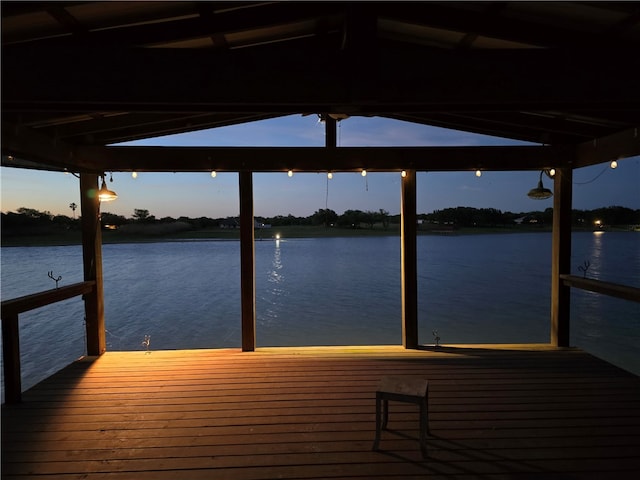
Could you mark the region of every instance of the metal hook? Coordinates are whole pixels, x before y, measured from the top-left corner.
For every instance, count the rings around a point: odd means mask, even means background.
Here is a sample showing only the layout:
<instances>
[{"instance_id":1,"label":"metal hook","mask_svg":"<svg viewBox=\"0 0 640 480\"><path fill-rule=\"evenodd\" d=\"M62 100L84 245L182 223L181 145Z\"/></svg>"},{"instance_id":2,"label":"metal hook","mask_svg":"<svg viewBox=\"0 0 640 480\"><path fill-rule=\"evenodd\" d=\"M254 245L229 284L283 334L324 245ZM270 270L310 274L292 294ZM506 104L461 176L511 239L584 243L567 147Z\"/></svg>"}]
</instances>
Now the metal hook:
<instances>
[{"instance_id":1,"label":"metal hook","mask_svg":"<svg viewBox=\"0 0 640 480\"><path fill-rule=\"evenodd\" d=\"M53 275L53 271L49 271L48 273L48 277L55 281L56 285L56 290L58 287L58 282L61 280L62 276L58 276L56 279Z\"/></svg>"}]
</instances>

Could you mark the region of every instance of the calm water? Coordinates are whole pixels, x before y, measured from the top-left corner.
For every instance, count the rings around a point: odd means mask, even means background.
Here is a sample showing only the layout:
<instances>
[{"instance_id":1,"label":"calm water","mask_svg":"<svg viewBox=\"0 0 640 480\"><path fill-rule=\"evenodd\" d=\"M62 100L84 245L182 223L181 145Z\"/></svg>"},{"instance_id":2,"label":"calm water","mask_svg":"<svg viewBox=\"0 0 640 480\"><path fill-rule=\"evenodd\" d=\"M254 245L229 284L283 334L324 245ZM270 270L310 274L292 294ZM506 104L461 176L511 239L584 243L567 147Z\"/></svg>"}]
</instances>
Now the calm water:
<instances>
[{"instance_id":1,"label":"calm water","mask_svg":"<svg viewBox=\"0 0 640 480\"><path fill-rule=\"evenodd\" d=\"M398 237L263 240L256 242L257 346L376 344L401 344L400 247ZM235 240L108 245L103 247L107 344L109 350L143 350L141 343L145 335L151 335L151 349L172 349L240 347L239 244ZM418 238L420 343L433 343L433 330L437 330L441 343L478 343L549 342L551 235L546 233L462 236L423 236ZM573 289L571 343L640 375L640 304ZM82 300L76 298L24 314L20 318L24 389L29 387L85 353ZM2 247L2 300L52 288L55 284L46 274L62 275L60 286L82 281L81 247ZM640 234L607 232L603 234L575 233L573 239L572 274L583 275L578 267L589 261L588 277L640 287Z\"/></svg>"}]
</instances>

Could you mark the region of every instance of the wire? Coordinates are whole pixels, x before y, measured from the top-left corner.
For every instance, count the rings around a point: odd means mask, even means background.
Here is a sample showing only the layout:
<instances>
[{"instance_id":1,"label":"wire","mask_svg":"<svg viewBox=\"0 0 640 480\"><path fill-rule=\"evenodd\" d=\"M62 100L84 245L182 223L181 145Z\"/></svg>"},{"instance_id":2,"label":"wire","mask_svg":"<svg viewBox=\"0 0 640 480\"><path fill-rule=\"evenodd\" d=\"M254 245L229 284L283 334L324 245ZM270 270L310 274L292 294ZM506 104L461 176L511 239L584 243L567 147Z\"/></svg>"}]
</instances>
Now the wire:
<instances>
[{"instance_id":1,"label":"wire","mask_svg":"<svg viewBox=\"0 0 640 480\"><path fill-rule=\"evenodd\" d=\"M325 210L328 210L328 205L329 187L329 180L330 180L328 175L326 175L326 193L325 206Z\"/></svg>"},{"instance_id":2,"label":"wire","mask_svg":"<svg viewBox=\"0 0 640 480\"><path fill-rule=\"evenodd\" d=\"M609 165L606 165L601 172L597 174L594 178L588 181L584 182L573 182L573 184L578 185L584 185L589 184L593 182L599 178L601 176L610 168Z\"/></svg>"}]
</instances>

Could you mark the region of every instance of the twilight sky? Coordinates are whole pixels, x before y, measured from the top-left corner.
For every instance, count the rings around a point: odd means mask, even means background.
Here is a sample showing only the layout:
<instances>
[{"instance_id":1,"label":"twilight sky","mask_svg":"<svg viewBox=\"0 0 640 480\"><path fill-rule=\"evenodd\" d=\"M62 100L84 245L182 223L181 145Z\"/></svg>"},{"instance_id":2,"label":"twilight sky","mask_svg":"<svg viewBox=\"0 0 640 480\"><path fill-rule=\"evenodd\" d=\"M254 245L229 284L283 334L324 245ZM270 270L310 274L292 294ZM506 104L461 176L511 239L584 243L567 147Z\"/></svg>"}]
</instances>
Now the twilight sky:
<instances>
[{"instance_id":1,"label":"twilight sky","mask_svg":"<svg viewBox=\"0 0 640 480\"><path fill-rule=\"evenodd\" d=\"M346 209L373 210L385 209L392 215L400 212L400 178L398 173L370 173L364 178L358 173L336 173L328 182L325 173L297 173L291 178L283 173L254 173L254 208L256 216L292 215L305 217L322 208L331 208L341 215ZM208 173L139 173L137 179L132 178L130 173L116 172L108 186L120 195L116 201L101 206L103 211L130 217L136 208L149 210L156 218L185 216L218 218L238 215L238 173L218 173L215 179ZM429 213L437 209L460 206L498 209L503 211L526 212L552 207L552 200L531 200L525 194L538 183L539 172L486 172L479 178L471 171L445 173L421 172L417 174L417 213ZM296 115L242 125L132 142L128 145L202 146L324 146L324 127L314 115L302 116ZM457 146L480 145L526 145L525 143L379 118L352 117L338 123L338 146ZM71 216L70 203L80 204L79 181L72 175L3 167L0 171L2 211L7 212L23 207ZM574 170L573 209L591 209L616 205L640 210L640 156L620 160L615 170L605 164ZM543 176L545 186L552 189L552 181Z\"/></svg>"}]
</instances>

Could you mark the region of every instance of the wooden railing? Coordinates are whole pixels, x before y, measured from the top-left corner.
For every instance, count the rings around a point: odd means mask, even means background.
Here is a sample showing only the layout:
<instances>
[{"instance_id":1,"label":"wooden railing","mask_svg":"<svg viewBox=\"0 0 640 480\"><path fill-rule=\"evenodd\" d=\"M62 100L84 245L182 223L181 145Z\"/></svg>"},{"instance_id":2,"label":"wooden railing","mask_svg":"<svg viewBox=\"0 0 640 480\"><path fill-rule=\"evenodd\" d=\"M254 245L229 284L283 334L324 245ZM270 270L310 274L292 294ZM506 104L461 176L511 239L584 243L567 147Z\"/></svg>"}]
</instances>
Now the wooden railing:
<instances>
[{"instance_id":1,"label":"wooden railing","mask_svg":"<svg viewBox=\"0 0 640 480\"><path fill-rule=\"evenodd\" d=\"M2 337L3 345L4 378L5 398L5 403L19 403L21 399L21 375L18 319L19 314L80 295L92 292L95 287L96 281L87 281L8 300L1 302Z\"/></svg>"},{"instance_id":2,"label":"wooden railing","mask_svg":"<svg viewBox=\"0 0 640 480\"><path fill-rule=\"evenodd\" d=\"M560 278L564 286L577 288L598 293L631 301L640 302L640 288L608 282L571 275L561 273Z\"/></svg>"}]
</instances>

